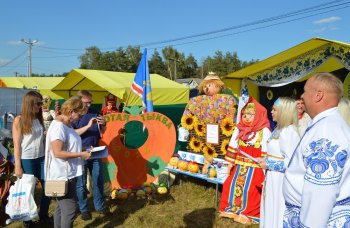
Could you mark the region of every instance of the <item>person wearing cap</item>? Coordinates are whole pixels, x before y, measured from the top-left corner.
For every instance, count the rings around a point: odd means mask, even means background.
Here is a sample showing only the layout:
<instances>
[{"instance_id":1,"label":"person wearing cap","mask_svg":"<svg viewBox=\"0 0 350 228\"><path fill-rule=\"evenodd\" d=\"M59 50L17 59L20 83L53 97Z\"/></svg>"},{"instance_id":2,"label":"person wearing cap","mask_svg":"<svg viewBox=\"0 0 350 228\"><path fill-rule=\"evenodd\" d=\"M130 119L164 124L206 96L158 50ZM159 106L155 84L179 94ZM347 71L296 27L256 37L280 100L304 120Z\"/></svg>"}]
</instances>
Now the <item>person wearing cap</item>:
<instances>
[{"instance_id":1,"label":"person wearing cap","mask_svg":"<svg viewBox=\"0 0 350 228\"><path fill-rule=\"evenodd\" d=\"M107 99L107 104L106 106L102 108L101 113L102 111L102 115L106 115L112 113L117 113L118 111L118 109L116 107L116 103L114 99L109 99L108 101Z\"/></svg>"},{"instance_id":2,"label":"person wearing cap","mask_svg":"<svg viewBox=\"0 0 350 228\"><path fill-rule=\"evenodd\" d=\"M223 83L218 75L214 72L209 72L208 74L200 84L198 88L199 92L199 94L204 94L208 96L213 96L211 95L219 94L223 91L224 87L224 83Z\"/></svg>"}]
</instances>

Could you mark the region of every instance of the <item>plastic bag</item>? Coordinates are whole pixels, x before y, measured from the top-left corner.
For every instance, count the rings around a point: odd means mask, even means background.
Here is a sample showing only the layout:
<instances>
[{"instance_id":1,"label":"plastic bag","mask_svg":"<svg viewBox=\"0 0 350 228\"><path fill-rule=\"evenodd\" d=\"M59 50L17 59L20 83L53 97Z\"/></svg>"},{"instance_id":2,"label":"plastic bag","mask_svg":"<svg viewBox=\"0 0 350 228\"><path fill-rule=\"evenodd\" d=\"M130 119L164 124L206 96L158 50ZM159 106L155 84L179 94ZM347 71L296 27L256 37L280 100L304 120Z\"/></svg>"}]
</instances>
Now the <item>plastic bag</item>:
<instances>
[{"instance_id":1,"label":"plastic bag","mask_svg":"<svg viewBox=\"0 0 350 228\"><path fill-rule=\"evenodd\" d=\"M34 192L36 181L34 175L27 174L23 174L22 178L16 180L13 186L11 186L8 198L8 202L6 206L6 213L10 216L11 220L21 220L25 221L34 220L38 219L37 207L34 200Z\"/></svg>"}]
</instances>

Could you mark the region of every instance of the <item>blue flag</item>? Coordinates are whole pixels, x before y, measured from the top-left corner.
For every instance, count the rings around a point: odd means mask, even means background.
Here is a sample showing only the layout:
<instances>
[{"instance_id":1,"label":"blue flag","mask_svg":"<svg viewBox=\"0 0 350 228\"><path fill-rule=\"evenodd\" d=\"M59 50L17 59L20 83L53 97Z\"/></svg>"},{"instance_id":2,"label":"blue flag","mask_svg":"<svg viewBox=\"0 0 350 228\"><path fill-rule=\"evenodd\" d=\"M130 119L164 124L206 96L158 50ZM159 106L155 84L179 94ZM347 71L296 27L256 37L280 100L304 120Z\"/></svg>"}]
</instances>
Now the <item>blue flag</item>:
<instances>
[{"instance_id":1,"label":"blue flag","mask_svg":"<svg viewBox=\"0 0 350 228\"><path fill-rule=\"evenodd\" d=\"M139 96L142 97L142 101L145 112L153 112L153 102L152 97L151 84L148 65L147 54L147 50L145 47L145 49L140 62L135 76L134 81L131 87L132 91Z\"/></svg>"}]
</instances>

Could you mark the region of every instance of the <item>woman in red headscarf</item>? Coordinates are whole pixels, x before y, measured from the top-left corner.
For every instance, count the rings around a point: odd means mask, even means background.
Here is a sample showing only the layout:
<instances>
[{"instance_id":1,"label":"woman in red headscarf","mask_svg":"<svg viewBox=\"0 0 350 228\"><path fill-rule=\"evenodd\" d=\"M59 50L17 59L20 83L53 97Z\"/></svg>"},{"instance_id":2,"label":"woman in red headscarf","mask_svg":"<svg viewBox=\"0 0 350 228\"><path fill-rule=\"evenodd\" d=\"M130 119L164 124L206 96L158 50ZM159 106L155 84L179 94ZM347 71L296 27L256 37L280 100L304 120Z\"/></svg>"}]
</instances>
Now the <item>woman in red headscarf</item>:
<instances>
[{"instance_id":1,"label":"woman in red headscarf","mask_svg":"<svg viewBox=\"0 0 350 228\"><path fill-rule=\"evenodd\" d=\"M231 138L225 160L231 163L229 167L230 174L223 185L222 196L220 204L220 216L232 218L236 221L244 224L259 223L260 217L260 202L262 189L262 185L264 181L264 173L257 163L238 151L242 151L250 156L254 158L266 156L266 144L271 133L269 127L269 123L266 109L254 99L250 97L249 101L242 109L240 116L240 121L237 125Z\"/></svg>"}]
</instances>

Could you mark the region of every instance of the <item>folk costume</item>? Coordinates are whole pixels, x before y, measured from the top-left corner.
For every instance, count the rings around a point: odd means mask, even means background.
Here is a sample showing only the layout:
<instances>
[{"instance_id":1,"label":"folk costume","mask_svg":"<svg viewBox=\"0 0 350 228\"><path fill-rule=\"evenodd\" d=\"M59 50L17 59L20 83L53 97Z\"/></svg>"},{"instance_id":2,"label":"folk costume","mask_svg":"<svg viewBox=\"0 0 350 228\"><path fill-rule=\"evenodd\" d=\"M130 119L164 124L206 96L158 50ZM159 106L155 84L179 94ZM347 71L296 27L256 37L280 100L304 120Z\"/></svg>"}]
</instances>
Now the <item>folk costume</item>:
<instances>
[{"instance_id":1,"label":"folk costume","mask_svg":"<svg viewBox=\"0 0 350 228\"><path fill-rule=\"evenodd\" d=\"M235 221L246 224L255 223L259 223L260 213L260 202L262 189L262 185L264 181L264 173L257 163L256 163L242 154L237 152L237 148L253 157L265 157L267 149L266 143L271 134L269 127L269 123L266 109L251 97L248 102L242 110L241 117L241 121L237 124L230 141L225 159L226 160L234 165L230 173L223 186L222 195L220 206L221 216L234 218ZM242 120L246 110L254 108L255 112L254 118L249 126ZM248 114L252 115L253 113Z\"/></svg>"},{"instance_id":2,"label":"folk costume","mask_svg":"<svg viewBox=\"0 0 350 228\"><path fill-rule=\"evenodd\" d=\"M267 142L267 149L268 153L266 157L265 157L267 169L265 176L265 182L261 202L260 227L269 228L279 228L283 227L283 215L285 208L285 203L282 191L282 186L284 173L295 148L300 140L300 137L295 126L294 125L290 125L281 129L275 128Z\"/></svg>"},{"instance_id":3,"label":"folk costume","mask_svg":"<svg viewBox=\"0 0 350 228\"><path fill-rule=\"evenodd\" d=\"M283 182L283 192L286 203L286 209L284 215L284 222L283 227L349 227L350 223L350 162L349 158L350 148L350 129L340 114L337 108L332 108L318 114L314 117L293 154L289 167L287 168Z\"/></svg>"}]
</instances>

